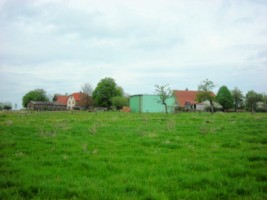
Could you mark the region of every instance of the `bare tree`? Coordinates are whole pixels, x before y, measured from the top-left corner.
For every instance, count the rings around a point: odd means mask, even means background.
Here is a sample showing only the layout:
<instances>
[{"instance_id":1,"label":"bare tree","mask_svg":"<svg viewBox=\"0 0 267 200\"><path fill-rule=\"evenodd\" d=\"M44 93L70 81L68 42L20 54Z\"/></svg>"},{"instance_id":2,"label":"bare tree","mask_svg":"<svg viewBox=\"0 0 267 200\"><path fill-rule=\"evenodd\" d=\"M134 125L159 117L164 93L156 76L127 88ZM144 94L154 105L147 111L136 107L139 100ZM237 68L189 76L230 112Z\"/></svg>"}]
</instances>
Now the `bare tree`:
<instances>
[{"instance_id":1,"label":"bare tree","mask_svg":"<svg viewBox=\"0 0 267 200\"><path fill-rule=\"evenodd\" d=\"M86 108L87 109L93 104L92 97L93 88L92 88L91 84L87 83L85 83L85 84L81 86L82 92L81 100L84 107L85 106Z\"/></svg>"},{"instance_id":2,"label":"bare tree","mask_svg":"<svg viewBox=\"0 0 267 200\"><path fill-rule=\"evenodd\" d=\"M173 94L173 93L169 87L168 83L167 85L161 85L163 86L157 85L155 85L155 90L156 94L160 97L159 103L163 104L165 108L165 112L167 115L168 111L167 104L166 100L172 96Z\"/></svg>"},{"instance_id":3,"label":"bare tree","mask_svg":"<svg viewBox=\"0 0 267 200\"><path fill-rule=\"evenodd\" d=\"M82 91L83 93L89 95L87 96L92 96L93 89L90 83L85 83L85 84L81 86Z\"/></svg>"}]
</instances>

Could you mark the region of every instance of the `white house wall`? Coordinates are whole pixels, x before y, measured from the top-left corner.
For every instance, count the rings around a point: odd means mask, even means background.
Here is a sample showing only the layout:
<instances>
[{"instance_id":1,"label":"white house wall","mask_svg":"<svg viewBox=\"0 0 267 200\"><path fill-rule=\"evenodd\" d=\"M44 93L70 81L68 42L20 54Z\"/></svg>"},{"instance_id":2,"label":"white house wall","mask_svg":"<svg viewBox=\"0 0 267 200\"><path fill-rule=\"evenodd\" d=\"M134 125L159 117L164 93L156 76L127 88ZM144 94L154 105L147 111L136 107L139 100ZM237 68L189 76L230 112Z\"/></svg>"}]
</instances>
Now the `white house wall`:
<instances>
[{"instance_id":1,"label":"white house wall","mask_svg":"<svg viewBox=\"0 0 267 200\"><path fill-rule=\"evenodd\" d=\"M73 96L70 96L67 101L67 109L72 110L73 108L76 104L76 102Z\"/></svg>"}]
</instances>

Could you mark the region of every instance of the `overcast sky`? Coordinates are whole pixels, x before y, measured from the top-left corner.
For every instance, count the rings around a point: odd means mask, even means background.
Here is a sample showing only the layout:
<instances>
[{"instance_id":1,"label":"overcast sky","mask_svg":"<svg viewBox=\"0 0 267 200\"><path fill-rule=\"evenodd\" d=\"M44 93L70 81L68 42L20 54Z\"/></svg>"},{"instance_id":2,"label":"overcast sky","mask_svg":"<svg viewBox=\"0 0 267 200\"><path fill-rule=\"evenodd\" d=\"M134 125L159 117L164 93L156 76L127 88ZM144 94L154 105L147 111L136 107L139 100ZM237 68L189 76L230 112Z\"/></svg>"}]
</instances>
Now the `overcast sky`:
<instances>
[{"instance_id":1,"label":"overcast sky","mask_svg":"<svg viewBox=\"0 0 267 200\"><path fill-rule=\"evenodd\" d=\"M169 84L172 89L185 89L196 90L201 81L207 78L217 84L213 92L217 92L220 86L225 85L231 90L236 86L245 93L249 90L267 93L267 0L261 0L105 0L0 0L0 102L9 101L16 103L21 107L21 100L24 94L33 89L40 88L46 90L48 94L60 93L64 94L80 91L82 84L89 82L94 88L102 78L111 77L131 95L145 93L154 94L154 84Z\"/></svg>"}]
</instances>

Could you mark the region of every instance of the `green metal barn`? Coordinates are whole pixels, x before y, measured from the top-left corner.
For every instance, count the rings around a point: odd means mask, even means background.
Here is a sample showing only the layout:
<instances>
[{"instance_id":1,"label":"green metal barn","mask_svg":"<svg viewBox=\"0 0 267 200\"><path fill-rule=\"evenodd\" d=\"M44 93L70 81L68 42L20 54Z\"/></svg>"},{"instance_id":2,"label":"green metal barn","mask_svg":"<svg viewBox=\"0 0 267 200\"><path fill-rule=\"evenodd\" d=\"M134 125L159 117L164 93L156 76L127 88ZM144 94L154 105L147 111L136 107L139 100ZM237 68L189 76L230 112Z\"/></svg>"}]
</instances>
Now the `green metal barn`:
<instances>
[{"instance_id":1,"label":"green metal barn","mask_svg":"<svg viewBox=\"0 0 267 200\"><path fill-rule=\"evenodd\" d=\"M130 106L131 112L140 113L164 113L165 111L165 107L160 102L159 104L160 98L158 95L132 95L134 96L130 96ZM175 98L173 97L169 97L171 98L167 99L168 111L169 113L173 113L175 109L176 103Z\"/></svg>"}]
</instances>

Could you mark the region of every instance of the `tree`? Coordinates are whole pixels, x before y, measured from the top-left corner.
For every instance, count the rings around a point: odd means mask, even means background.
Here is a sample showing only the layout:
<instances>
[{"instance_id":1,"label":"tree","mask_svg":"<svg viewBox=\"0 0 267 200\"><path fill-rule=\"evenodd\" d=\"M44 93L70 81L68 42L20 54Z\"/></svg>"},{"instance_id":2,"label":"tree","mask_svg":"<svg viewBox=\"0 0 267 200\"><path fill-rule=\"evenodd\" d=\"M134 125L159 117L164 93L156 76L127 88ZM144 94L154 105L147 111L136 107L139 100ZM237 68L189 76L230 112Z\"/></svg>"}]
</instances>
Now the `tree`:
<instances>
[{"instance_id":1,"label":"tree","mask_svg":"<svg viewBox=\"0 0 267 200\"><path fill-rule=\"evenodd\" d=\"M27 104L31 101L49 101L49 99L45 91L46 90L40 89L37 89L30 91L26 94L23 96L22 103L23 107L27 107Z\"/></svg>"},{"instance_id":2,"label":"tree","mask_svg":"<svg viewBox=\"0 0 267 200\"><path fill-rule=\"evenodd\" d=\"M85 84L81 86L82 90L82 94L81 99L82 103L86 108L87 109L91 106L93 105L92 95L93 91L91 84L87 83L85 83Z\"/></svg>"},{"instance_id":3,"label":"tree","mask_svg":"<svg viewBox=\"0 0 267 200\"><path fill-rule=\"evenodd\" d=\"M160 98L159 103L163 104L165 108L165 112L166 114L168 113L167 104L166 100L172 96L173 94L173 93L169 87L168 83L167 85L161 85L163 86L157 85L155 85L155 92L159 97Z\"/></svg>"},{"instance_id":4,"label":"tree","mask_svg":"<svg viewBox=\"0 0 267 200\"><path fill-rule=\"evenodd\" d=\"M6 110L12 110L12 103L11 102L7 102L5 103L4 104L3 109Z\"/></svg>"},{"instance_id":5,"label":"tree","mask_svg":"<svg viewBox=\"0 0 267 200\"><path fill-rule=\"evenodd\" d=\"M5 103L0 103L0 110L11 110L12 108L12 103L10 102L3 102Z\"/></svg>"},{"instance_id":6,"label":"tree","mask_svg":"<svg viewBox=\"0 0 267 200\"><path fill-rule=\"evenodd\" d=\"M124 96L124 91L122 87L121 86L117 86L116 89L117 90L117 94L119 97Z\"/></svg>"},{"instance_id":7,"label":"tree","mask_svg":"<svg viewBox=\"0 0 267 200\"><path fill-rule=\"evenodd\" d=\"M128 106L129 104L129 98L120 96L115 96L117 97L112 97L111 99L112 105L116 107L118 109L122 109L124 105L125 106Z\"/></svg>"},{"instance_id":8,"label":"tree","mask_svg":"<svg viewBox=\"0 0 267 200\"><path fill-rule=\"evenodd\" d=\"M81 86L82 92L88 95L88 96L92 96L93 90L93 89L90 83L85 83L85 84Z\"/></svg>"},{"instance_id":9,"label":"tree","mask_svg":"<svg viewBox=\"0 0 267 200\"><path fill-rule=\"evenodd\" d=\"M221 88L220 86L219 92L218 90L217 96L216 98L218 102L222 105L224 113L227 109L229 109L233 107L233 98L231 93L226 86L222 86Z\"/></svg>"},{"instance_id":10,"label":"tree","mask_svg":"<svg viewBox=\"0 0 267 200\"><path fill-rule=\"evenodd\" d=\"M263 108L266 113L267 111L267 96L264 92L262 95Z\"/></svg>"},{"instance_id":11,"label":"tree","mask_svg":"<svg viewBox=\"0 0 267 200\"><path fill-rule=\"evenodd\" d=\"M211 109L211 113L215 112L214 111L214 104L215 96L213 92L212 91L212 90L215 86L213 82L207 79L203 81L202 81L200 85L198 87L198 91L196 99L198 102L202 102L206 100L208 100L210 103Z\"/></svg>"},{"instance_id":12,"label":"tree","mask_svg":"<svg viewBox=\"0 0 267 200\"><path fill-rule=\"evenodd\" d=\"M252 91L248 91L246 95L246 105L247 109L251 110L251 113L255 112L256 108L256 103L262 100L262 95L255 92L256 91L250 90Z\"/></svg>"},{"instance_id":13,"label":"tree","mask_svg":"<svg viewBox=\"0 0 267 200\"><path fill-rule=\"evenodd\" d=\"M232 89L232 97L233 95L234 104L235 112L237 112L237 108L241 106L243 102L243 95L241 90L239 90L236 86L233 91Z\"/></svg>"},{"instance_id":14,"label":"tree","mask_svg":"<svg viewBox=\"0 0 267 200\"><path fill-rule=\"evenodd\" d=\"M122 96L118 89L114 79L112 78L106 77L108 78L105 78L100 81L95 89L92 94L94 102L99 106L106 107L109 109L112 104L111 99L112 97L121 96Z\"/></svg>"}]
</instances>

